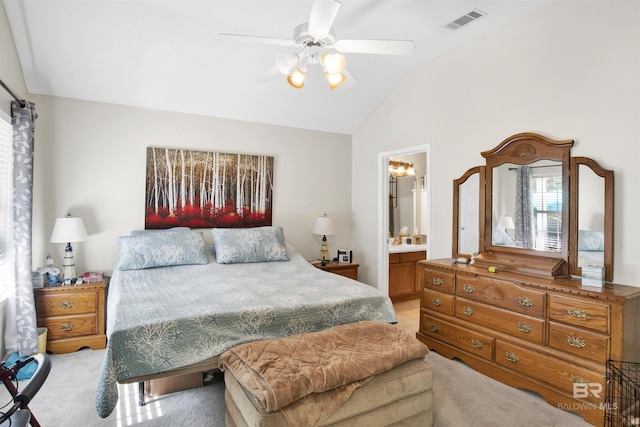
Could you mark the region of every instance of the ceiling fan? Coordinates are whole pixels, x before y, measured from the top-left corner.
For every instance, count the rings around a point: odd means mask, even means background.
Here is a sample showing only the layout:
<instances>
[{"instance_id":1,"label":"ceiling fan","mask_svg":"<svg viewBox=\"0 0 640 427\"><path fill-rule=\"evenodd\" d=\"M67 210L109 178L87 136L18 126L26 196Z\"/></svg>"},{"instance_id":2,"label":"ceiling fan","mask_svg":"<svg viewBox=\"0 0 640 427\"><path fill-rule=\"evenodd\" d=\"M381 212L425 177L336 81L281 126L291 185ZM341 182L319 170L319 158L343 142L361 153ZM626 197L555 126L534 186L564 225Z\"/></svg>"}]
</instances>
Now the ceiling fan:
<instances>
[{"instance_id":1,"label":"ceiling fan","mask_svg":"<svg viewBox=\"0 0 640 427\"><path fill-rule=\"evenodd\" d=\"M276 65L264 73L258 78L258 82L266 82L280 75L286 75L290 85L298 89L303 88L308 65L317 64L321 65L331 89L337 88L348 78L352 80L352 84L357 84L345 67L345 59L342 53L354 53L400 55L407 55L412 53L415 48L413 40L337 40L332 29L333 24L341 5L341 0L313 0L309 22L298 25L295 29L293 39L281 39L247 35L220 33L216 36L217 40L247 42L287 46L294 46L298 49L298 53L281 53L276 56Z\"/></svg>"}]
</instances>

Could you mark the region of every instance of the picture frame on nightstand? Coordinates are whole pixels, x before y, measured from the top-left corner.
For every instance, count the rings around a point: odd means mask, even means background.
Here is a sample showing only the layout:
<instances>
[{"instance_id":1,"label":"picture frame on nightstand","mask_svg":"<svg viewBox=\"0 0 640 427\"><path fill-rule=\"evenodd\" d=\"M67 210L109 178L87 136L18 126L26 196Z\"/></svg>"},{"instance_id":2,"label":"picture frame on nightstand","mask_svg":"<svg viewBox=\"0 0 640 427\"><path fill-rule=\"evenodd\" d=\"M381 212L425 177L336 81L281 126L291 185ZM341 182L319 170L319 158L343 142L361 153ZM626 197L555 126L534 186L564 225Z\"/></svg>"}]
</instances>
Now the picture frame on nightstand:
<instances>
[{"instance_id":1,"label":"picture frame on nightstand","mask_svg":"<svg viewBox=\"0 0 640 427\"><path fill-rule=\"evenodd\" d=\"M340 250L340 248L337 252L338 263L343 263L348 264L352 262L352 250Z\"/></svg>"}]
</instances>

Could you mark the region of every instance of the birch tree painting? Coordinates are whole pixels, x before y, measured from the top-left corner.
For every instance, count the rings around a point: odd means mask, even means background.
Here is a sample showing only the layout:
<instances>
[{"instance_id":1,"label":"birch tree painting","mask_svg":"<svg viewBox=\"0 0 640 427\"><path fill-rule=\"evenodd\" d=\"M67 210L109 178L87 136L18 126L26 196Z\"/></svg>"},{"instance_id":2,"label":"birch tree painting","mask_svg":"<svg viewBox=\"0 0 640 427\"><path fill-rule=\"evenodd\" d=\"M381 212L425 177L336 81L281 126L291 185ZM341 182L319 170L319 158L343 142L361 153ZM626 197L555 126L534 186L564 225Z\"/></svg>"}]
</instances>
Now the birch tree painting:
<instances>
[{"instance_id":1,"label":"birch tree painting","mask_svg":"<svg viewBox=\"0 0 640 427\"><path fill-rule=\"evenodd\" d=\"M230 227L251 227L272 225L271 205L273 186L273 157L257 155L234 154L153 147L147 147L146 172L146 196L145 229L162 229L180 226L195 228Z\"/></svg>"}]
</instances>

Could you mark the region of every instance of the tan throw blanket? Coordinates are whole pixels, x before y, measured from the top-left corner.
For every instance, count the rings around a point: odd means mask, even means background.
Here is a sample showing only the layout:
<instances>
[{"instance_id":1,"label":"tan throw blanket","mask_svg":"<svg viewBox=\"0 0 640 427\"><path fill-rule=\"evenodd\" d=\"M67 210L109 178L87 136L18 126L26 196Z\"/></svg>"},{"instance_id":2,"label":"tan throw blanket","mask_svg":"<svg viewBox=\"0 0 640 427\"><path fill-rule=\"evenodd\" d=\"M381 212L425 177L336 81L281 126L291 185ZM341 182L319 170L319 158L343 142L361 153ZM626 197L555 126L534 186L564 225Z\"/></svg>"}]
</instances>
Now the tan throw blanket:
<instances>
[{"instance_id":1,"label":"tan throw blanket","mask_svg":"<svg viewBox=\"0 0 640 427\"><path fill-rule=\"evenodd\" d=\"M219 359L220 369L232 372L237 381L250 393L264 410L271 412L284 408L285 417L293 424L300 421L299 415L289 414L285 407L298 408L299 412L310 412L306 406L297 401L313 393L318 394L308 399L316 411L323 408L322 418L328 416L351 396L354 390L372 377L410 360L424 357L429 351L425 345L399 327L384 323L367 321L339 326L324 331L270 340L258 341L239 345L222 354Z\"/></svg>"}]
</instances>

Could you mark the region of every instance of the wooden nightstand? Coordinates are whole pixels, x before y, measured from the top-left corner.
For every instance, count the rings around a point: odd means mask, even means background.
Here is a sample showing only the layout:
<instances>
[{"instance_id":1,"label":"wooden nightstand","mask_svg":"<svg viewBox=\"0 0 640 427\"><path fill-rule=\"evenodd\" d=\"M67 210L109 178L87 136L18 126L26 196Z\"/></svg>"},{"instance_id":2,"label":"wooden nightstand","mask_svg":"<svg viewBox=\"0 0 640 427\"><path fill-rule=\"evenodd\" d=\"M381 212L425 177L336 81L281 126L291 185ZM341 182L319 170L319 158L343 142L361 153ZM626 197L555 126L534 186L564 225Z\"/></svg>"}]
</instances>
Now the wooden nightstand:
<instances>
[{"instance_id":1,"label":"wooden nightstand","mask_svg":"<svg viewBox=\"0 0 640 427\"><path fill-rule=\"evenodd\" d=\"M320 261L311 263L316 267L322 270L326 271L343 276L356 280L358 279L358 270L359 264L330 262L323 266Z\"/></svg>"},{"instance_id":2,"label":"wooden nightstand","mask_svg":"<svg viewBox=\"0 0 640 427\"><path fill-rule=\"evenodd\" d=\"M55 353L67 353L76 351L83 347L89 347L93 349L104 349L106 345L105 324L105 303L109 277L105 278L105 282L93 283L86 283L78 286L70 285L39 288L34 290L38 327L47 327L47 351Z\"/></svg>"}]
</instances>

